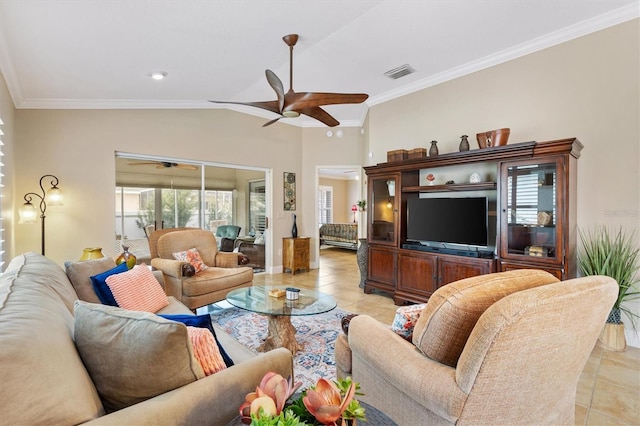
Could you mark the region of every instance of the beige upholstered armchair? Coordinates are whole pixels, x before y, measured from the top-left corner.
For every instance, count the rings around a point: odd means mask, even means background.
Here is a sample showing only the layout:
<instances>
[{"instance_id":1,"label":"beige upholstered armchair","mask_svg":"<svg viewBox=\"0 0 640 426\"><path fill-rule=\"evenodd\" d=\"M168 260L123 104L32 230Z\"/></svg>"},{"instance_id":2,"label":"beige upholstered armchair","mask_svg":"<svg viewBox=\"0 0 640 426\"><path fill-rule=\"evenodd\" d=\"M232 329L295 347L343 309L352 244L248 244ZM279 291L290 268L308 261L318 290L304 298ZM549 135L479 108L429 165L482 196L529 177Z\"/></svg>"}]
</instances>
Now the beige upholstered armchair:
<instances>
[{"instance_id":1,"label":"beige upholstered armchair","mask_svg":"<svg viewBox=\"0 0 640 426\"><path fill-rule=\"evenodd\" d=\"M341 335L336 342L336 359L339 377L350 374L361 386L365 395L361 399L383 411L399 424L459 425L534 424L573 425L577 383L617 295L618 285L609 277L593 276L559 282L544 271L521 270L474 277L444 286L433 294L416 323L411 342L392 331L390 327L364 315L353 317L348 328L348 337Z\"/></svg>"},{"instance_id":2,"label":"beige upholstered armchair","mask_svg":"<svg viewBox=\"0 0 640 426\"><path fill-rule=\"evenodd\" d=\"M167 294L175 297L192 310L223 300L228 292L237 288L251 286L253 278L253 269L248 267L239 266L239 262L243 255L239 253L227 252L218 252L215 236L209 231L196 228L175 228L159 230L152 232L149 237L151 260L151 266L163 272ZM207 268L194 275L188 262L176 260L173 254L191 249L196 248Z\"/></svg>"}]
</instances>

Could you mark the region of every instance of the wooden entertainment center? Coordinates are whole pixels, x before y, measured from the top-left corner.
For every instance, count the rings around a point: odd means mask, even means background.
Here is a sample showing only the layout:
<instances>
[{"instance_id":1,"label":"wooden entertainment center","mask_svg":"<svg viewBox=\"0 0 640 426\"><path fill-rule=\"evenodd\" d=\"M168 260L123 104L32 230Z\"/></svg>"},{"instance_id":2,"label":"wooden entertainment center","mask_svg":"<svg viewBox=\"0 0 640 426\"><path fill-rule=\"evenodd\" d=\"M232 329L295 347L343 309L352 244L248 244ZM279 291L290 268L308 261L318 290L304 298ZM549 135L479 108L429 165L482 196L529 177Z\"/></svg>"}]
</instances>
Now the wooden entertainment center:
<instances>
[{"instance_id":1,"label":"wooden entertainment center","mask_svg":"<svg viewBox=\"0 0 640 426\"><path fill-rule=\"evenodd\" d=\"M368 270L364 288L365 294L377 289L391 294L396 304L408 302L424 303L437 288L457 280L481 274L524 268L545 269L563 280L576 277L576 203L577 161L583 146L575 137L544 142L529 142L444 154L437 156L388 162L366 167L369 209L367 214ZM488 221L489 247L483 252L471 247L444 244L425 247L418 242L407 240L407 201L414 198L429 197L471 197L477 194L488 199Z\"/></svg>"}]
</instances>

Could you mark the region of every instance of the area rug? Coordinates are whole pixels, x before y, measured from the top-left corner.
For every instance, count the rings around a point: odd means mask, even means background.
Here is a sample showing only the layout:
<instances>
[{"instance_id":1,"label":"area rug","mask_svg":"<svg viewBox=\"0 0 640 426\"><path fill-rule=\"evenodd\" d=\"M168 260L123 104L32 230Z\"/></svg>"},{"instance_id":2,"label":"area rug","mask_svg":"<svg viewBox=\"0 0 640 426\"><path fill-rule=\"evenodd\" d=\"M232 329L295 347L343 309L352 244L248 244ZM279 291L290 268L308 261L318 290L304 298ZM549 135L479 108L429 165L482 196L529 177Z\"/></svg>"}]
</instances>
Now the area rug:
<instances>
[{"instance_id":1,"label":"area rug","mask_svg":"<svg viewBox=\"0 0 640 426\"><path fill-rule=\"evenodd\" d=\"M334 347L335 341L341 330L341 319L350 313L336 307L331 311L322 314L306 316L294 316L291 320L297 331L296 338L303 346L303 350L299 351L294 358L294 365L295 381L301 381L303 388L315 385L318 379L322 377L329 380L336 380ZM217 312L211 313L212 321L216 323L235 339L256 353L258 348L267 334L268 321L266 316L261 315L237 308L228 308Z\"/></svg>"}]
</instances>

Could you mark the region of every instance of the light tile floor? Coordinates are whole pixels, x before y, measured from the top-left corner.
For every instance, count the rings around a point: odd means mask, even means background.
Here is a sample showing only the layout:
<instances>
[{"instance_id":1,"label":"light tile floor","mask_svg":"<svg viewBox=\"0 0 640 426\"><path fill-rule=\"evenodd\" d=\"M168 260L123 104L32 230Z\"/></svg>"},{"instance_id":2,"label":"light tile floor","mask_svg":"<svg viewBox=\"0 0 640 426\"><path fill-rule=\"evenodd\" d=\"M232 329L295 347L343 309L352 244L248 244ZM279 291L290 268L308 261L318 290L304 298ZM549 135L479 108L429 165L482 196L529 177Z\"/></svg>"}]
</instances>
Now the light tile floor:
<instances>
[{"instance_id":1,"label":"light tile floor","mask_svg":"<svg viewBox=\"0 0 640 426\"><path fill-rule=\"evenodd\" d=\"M640 348L628 347L625 352L609 352L596 344L586 365L578 384L576 399L576 425L640 425ZM305 272L269 275L265 274L257 274L254 278L254 285L289 285L301 288L312 288L333 295L339 307L350 312L369 315L387 324L391 324L397 308L390 297L382 293L366 294L358 287L360 276L356 261L356 251L335 248L321 250L320 268Z\"/></svg>"}]
</instances>

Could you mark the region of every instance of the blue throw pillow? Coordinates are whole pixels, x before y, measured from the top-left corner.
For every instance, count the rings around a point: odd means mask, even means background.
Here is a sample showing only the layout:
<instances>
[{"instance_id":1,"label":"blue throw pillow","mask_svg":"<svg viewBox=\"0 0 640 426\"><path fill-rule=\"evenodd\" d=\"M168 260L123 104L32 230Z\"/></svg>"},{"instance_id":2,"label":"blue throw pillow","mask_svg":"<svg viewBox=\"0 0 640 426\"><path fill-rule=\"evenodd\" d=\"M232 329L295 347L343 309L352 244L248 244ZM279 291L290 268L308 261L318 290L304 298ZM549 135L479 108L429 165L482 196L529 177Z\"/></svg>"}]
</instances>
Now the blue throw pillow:
<instances>
[{"instance_id":1,"label":"blue throw pillow","mask_svg":"<svg viewBox=\"0 0 640 426\"><path fill-rule=\"evenodd\" d=\"M210 315L201 315L197 316L184 314L176 314L172 315L166 314L158 314L163 318L174 321L181 322L188 326L203 328L209 329L213 335L221 355L227 367L231 367L235 364L224 349L219 341L213 328Z\"/></svg>"},{"instance_id":2,"label":"blue throw pillow","mask_svg":"<svg viewBox=\"0 0 640 426\"><path fill-rule=\"evenodd\" d=\"M109 276L129 271L126 262L119 265L114 268L97 275L90 277L95 292L102 304L118 307L118 305L111 291L106 282L106 280Z\"/></svg>"}]
</instances>

